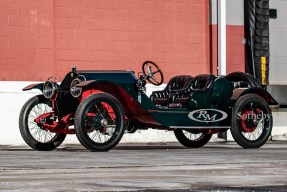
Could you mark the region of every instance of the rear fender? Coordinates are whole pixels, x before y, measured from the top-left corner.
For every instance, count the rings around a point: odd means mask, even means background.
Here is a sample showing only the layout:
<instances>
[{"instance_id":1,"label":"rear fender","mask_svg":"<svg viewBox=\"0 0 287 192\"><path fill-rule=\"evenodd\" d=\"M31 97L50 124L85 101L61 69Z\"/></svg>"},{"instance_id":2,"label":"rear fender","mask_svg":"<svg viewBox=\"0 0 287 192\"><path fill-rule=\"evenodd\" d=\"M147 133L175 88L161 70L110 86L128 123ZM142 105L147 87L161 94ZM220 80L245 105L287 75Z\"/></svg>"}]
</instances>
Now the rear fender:
<instances>
[{"instance_id":1,"label":"rear fender","mask_svg":"<svg viewBox=\"0 0 287 192\"><path fill-rule=\"evenodd\" d=\"M248 73L238 72L234 72L226 76L226 79L231 82L238 82L242 81L247 83L251 85L251 87L261 87L261 85L259 81L250 74Z\"/></svg>"},{"instance_id":2,"label":"rear fender","mask_svg":"<svg viewBox=\"0 0 287 192\"><path fill-rule=\"evenodd\" d=\"M253 88L243 89L235 89L233 90L233 94L231 98L231 99L236 100L240 97L247 94L255 94L260 96L264 99L265 99L268 104L271 105L278 105L278 103L268 92L261 88L257 87L251 87Z\"/></svg>"},{"instance_id":3,"label":"rear fender","mask_svg":"<svg viewBox=\"0 0 287 192\"><path fill-rule=\"evenodd\" d=\"M31 84L23 88L22 90L25 91L33 89L38 89L42 91L43 91L43 84L45 83L37 83L35 84Z\"/></svg>"}]
</instances>

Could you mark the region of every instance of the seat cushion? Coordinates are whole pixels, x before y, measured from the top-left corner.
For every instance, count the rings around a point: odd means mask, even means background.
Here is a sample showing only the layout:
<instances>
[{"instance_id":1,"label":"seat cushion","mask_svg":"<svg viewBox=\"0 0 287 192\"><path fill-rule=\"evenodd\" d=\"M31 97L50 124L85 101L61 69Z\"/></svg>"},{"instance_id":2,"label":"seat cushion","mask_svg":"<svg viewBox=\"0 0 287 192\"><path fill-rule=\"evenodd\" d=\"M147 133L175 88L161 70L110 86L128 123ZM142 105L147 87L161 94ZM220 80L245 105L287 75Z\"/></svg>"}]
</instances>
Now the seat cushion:
<instances>
[{"instance_id":1,"label":"seat cushion","mask_svg":"<svg viewBox=\"0 0 287 192\"><path fill-rule=\"evenodd\" d=\"M183 106L189 106L190 104L190 99L194 93L205 92L207 92L212 86L215 80L215 76L211 74L201 74L203 75L198 75L195 77L193 79L188 86L190 87L187 89L181 90L173 93L172 97L171 95L172 101L174 103L179 103Z\"/></svg>"},{"instance_id":2,"label":"seat cushion","mask_svg":"<svg viewBox=\"0 0 287 192\"><path fill-rule=\"evenodd\" d=\"M201 74L203 75L198 75L195 77L194 78L191 84L191 90L196 91L205 91L211 87L214 82L215 78L215 76L211 74Z\"/></svg>"},{"instance_id":3,"label":"seat cushion","mask_svg":"<svg viewBox=\"0 0 287 192\"><path fill-rule=\"evenodd\" d=\"M175 90L184 89L191 82L193 78L189 75L179 75L181 76L176 76L170 79L170 80L167 85L163 90L159 91L154 91L151 95L151 100L156 104L162 105L166 105L169 103L170 97L170 93Z\"/></svg>"},{"instance_id":4,"label":"seat cushion","mask_svg":"<svg viewBox=\"0 0 287 192\"><path fill-rule=\"evenodd\" d=\"M171 79L167 85L167 87L166 87L168 91L183 89L193 78L189 75L179 75L181 76L176 76L172 78Z\"/></svg>"}]
</instances>

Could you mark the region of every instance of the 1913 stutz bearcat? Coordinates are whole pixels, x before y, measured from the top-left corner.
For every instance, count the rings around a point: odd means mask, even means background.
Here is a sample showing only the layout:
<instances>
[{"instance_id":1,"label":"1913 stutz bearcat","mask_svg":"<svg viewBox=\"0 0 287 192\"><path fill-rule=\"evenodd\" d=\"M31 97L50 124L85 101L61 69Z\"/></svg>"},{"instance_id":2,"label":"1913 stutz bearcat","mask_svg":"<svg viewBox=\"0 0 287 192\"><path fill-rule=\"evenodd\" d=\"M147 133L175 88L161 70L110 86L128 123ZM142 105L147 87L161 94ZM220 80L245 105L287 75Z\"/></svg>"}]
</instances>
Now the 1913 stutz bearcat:
<instances>
[{"instance_id":1,"label":"1913 stutz bearcat","mask_svg":"<svg viewBox=\"0 0 287 192\"><path fill-rule=\"evenodd\" d=\"M272 128L272 114L269 105L278 105L270 94L260 87L259 83L251 75L239 72L233 73L227 76L215 76L211 74L205 74L192 77L188 75L181 75L173 77L162 91L154 91L149 98L145 93L146 80L155 85L163 84L163 73L154 62L146 61L142 66L143 71L136 76L133 71L79 71L74 68L66 76L60 85L51 79L44 83L29 85L22 90L39 89L43 92L27 101L21 110L19 124L22 137L29 146L37 150L52 150L59 146L64 140L67 134L75 134L83 146L92 151L108 151L117 145L125 132L132 133L139 129L153 128L173 131L179 142L187 147L193 148L200 147L206 144L214 133L224 132L230 129L234 139L241 146L245 148L257 148L265 144L270 136Z\"/></svg>"}]
</instances>

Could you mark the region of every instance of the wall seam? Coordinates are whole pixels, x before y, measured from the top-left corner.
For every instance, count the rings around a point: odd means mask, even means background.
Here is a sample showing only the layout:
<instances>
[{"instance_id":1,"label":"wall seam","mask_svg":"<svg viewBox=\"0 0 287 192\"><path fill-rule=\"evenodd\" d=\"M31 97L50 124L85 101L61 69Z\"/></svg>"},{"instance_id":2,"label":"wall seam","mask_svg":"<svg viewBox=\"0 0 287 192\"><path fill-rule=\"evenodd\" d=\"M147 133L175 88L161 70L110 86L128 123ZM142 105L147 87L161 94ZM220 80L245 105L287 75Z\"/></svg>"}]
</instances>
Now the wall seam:
<instances>
[{"instance_id":1,"label":"wall seam","mask_svg":"<svg viewBox=\"0 0 287 192\"><path fill-rule=\"evenodd\" d=\"M58 0L53 0L53 6L52 4L53 10L53 14L52 18L53 26L53 36L54 52L54 60L52 66L53 64L53 74L56 78L58 70L57 61L57 52L58 48L57 43L57 27L56 10L56 1Z\"/></svg>"}]
</instances>

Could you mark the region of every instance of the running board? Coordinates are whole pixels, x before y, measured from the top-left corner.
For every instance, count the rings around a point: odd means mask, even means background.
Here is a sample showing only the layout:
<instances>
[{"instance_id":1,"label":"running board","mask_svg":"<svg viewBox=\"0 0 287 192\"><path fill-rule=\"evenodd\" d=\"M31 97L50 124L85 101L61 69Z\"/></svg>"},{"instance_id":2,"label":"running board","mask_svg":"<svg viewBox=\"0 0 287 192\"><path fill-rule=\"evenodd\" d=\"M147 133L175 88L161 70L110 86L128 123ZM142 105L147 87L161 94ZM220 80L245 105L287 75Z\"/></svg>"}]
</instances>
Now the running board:
<instances>
[{"instance_id":1,"label":"running board","mask_svg":"<svg viewBox=\"0 0 287 192\"><path fill-rule=\"evenodd\" d=\"M175 129L229 129L232 127L228 126L171 126L168 128Z\"/></svg>"}]
</instances>

